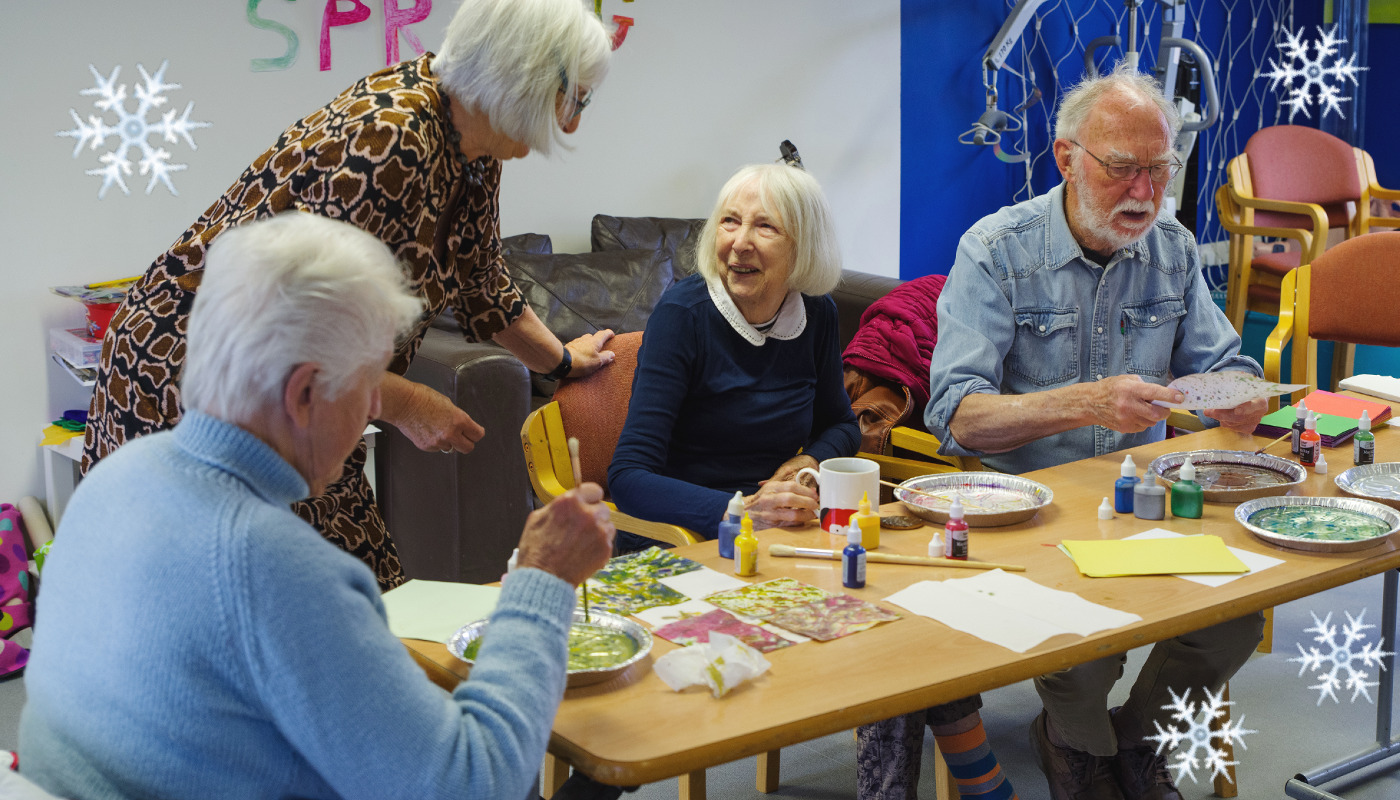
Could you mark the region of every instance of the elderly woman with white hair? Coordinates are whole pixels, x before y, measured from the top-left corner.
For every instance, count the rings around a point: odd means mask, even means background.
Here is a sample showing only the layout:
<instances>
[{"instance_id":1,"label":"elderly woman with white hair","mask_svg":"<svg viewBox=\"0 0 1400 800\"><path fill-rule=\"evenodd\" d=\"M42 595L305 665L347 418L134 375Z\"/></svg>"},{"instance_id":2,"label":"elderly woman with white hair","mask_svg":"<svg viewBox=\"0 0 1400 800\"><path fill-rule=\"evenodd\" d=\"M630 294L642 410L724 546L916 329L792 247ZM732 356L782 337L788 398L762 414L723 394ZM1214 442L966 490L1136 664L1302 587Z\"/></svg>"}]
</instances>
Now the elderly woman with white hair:
<instances>
[{"instance_id":1,"label":"elderly woman with white hair","mask_svg":"<svg viewBox=\"0 0 1400 800\"><path fill-rule=\"evenodd\" d=\"M638 517L679 525L712 539L730 498L740 490L756 528L799 525L816 518L817 491L794 480L797 472L830 457L855 455L860 435L843 382L837 309L829 295L840 279L841 261L825 197L817 181L798 166L774 164L743 167L726 183L700 236L695 257L699 272L677 283L663 295L648 321L639 354L629 410L608 474L609 491L620 510ZM642 545L625 532L619 536L627 546Z\"/></svg>"},{"instance_id":2,"label":"elderly woman with white hair","mask_svg":"<svg viewBox=\"0 0 1400 800\"><path fill-rule=\"evenodd\" d=\"M350 225L299 212L226 231L210 250L203 284L191 314L182 387L187 411L176 428L132 441L92 470L73 495L46 565L19 739L20 774L49 792L71 800L163 797L442 798L524 798L533 783L563 689L575 586L608 560L613 530L597 484L586 484L530 515L520 543L520 568L507 576L472 675L449 696L430 683L389 629L376 581L367 566L331 545L288 508L332 482L380 403L381 377L398 337L411 330L422 310L386 245Z\"/></svg>"},{"instance_id":3,"label":"elderly woman with white hair","mask_svg":"<svg viewBox=\"0 0 1400 800\"><path fill-rule=\"evenodd\" d=\"M485 431L444 395L402 377L432 320L450 308L467 339L497 341L532 370L552 378L587 375L614 358L604 347L613 333L605 330L562 345L530 309L502 262L499 229L500 162L563 145L563 135L575 132L592 93L606 74L612 49L602 23L578 0L463 0L448 27L443 49L374 73L289 128L153 264L129 292L104 341L84 446L84 470L130 439L175 425L181 414L179 382L185 351L186 319L199 288L208 246L226 229L292 209L349 222L383 240L399 260L425 309L399 344L381 379L382 415L422 450L469 453ZM376 506L364 469L365 448L357 448L326 493L296 510L333 542L370 564L382 589L393 588L404 580L397 552Z\"/></svg>"}]
</instances>

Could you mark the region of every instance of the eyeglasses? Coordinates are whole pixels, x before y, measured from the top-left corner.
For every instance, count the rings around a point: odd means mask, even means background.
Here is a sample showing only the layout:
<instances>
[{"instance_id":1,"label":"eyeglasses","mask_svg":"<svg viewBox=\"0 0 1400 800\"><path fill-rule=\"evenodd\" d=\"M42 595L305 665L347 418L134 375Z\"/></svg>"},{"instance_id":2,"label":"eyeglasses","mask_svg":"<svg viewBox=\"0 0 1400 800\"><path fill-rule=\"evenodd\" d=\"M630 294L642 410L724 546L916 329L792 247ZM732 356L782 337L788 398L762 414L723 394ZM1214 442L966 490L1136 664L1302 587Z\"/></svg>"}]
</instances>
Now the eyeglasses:
<instances>
[{"instance_id":1,"label":"eyeglasses","mask_svg":"<svg viewBox=\"0 0 1400 800\"><path fill-rule=\"evenodd\" d=\"M1068 140L1072 144L1079 147L1102 166L1110 179L1120 181L1133 181L1142 171L1148 171L1152 183L1165 183L1171 180L1184 166L1178 162L1159 163L1146 166L1131 162L1105 162L1078 142L1073 140Z\"/></svg>"},{"instance_id":2,"label":"eyeglasses","mask_svg":"<svg viewBox=\"0 0 1400 800\"><path fill-rule=\"evenodd\" d=\"M575 119L579 117L591 101L593 90L589 89L580 96L576 95L574 106L572 113L567 120L562 120L561 124L566 125L570 123ZM560 72L561 83L558 92L559 95L567 95L568 86L567 75L561 67Z\"/></svg>"}]
</instances>

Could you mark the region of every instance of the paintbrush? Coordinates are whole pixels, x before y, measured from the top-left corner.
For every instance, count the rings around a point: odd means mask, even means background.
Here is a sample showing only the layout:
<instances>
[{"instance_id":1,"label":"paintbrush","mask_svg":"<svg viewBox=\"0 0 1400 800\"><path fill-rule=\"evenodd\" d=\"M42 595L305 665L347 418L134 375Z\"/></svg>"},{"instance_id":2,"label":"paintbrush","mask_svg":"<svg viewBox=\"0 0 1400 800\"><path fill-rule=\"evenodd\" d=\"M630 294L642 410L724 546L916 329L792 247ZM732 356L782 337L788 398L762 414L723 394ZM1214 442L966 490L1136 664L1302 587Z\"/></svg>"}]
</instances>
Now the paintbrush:
<instances>
[{"instance_id":1,"label":"paintbrush","mask_svg":"<svg viewBox=\"0 0 1400 800\"><path fill-rule=\"evenodd\" d=\"M944 567L968 569L998 569L1021 572L1025 571L1025 566L979 561L896 554L867 551L866 560L871 562ZM842 556L840 551L815 548L804 548L775 543L769 546L769 556L777 557L815 558L829 560L840 560Z\"/></svg>"},{"instance_id":2,"label":"paintbrush","mask_svg":"<svg viewBox=\"0 0 1400 800\"><path fill-rule=\"evenodd\" d=\"M570 457L573 481L576 489L581 486L582 481L579 451L579 440L575 437L570 437L566 440ZM588 590L585 578L582 588L583 607L585 615L585 622L590 622Z\"/></svg>"},{"instance_id":3,"label":"paintbrush","mask_svg":"<svg viewBox=\"0 0 1400 800\"><path fill-rule=\"evenodd\" d=\"M946 497L924 491L881 479L879 482L882 485L896 489L900 489L918 495L928 497L946 502Z\"/></svg>"},{"instance_id":4,"label":"paintbrush","mask_svg":"<svg viewBox=\"0 0 1400 800\"><path fill-rule=\"evenodd\" d=\"M1283 441L1291 438L1294 432L1291 430L1286 433L1255 451L1254 450L1254 455L1258 455L1263 454L1266 450Z\"/></svg>"}]
</instances>

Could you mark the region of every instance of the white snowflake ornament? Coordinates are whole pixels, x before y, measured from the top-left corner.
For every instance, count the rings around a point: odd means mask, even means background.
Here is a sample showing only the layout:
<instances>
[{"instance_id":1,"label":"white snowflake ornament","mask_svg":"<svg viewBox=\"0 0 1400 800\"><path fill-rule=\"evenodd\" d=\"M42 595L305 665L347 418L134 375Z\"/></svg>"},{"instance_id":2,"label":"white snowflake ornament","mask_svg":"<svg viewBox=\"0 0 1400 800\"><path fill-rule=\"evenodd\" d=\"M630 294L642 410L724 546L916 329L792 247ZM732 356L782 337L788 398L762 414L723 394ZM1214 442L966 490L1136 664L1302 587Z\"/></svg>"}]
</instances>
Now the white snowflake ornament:
<instances>
[{"instance_id":1,"label":"white snowflake ornament","mask_svg":"<svg viewBox=\"0 0 1400 800\"><path fill-rule=\"evenodd\" d=\"M1327 696L1339 703L1336 691L1340 688L1351 691L1351 703L1359 696L1365 696L1368 702L1373 702L1368 688L1380 686L1378 681L1368 681L1370 674L1368 668L1384 669L1383 658L1395 654L1381 650L1384 641L1362 642L1367 636L1362 632L1376 626L1363 623L1365 608L1355 618L1346 612L1347 622L1342 631L1342 642L1337 642L1337 626L1331 624L1331 613L1321 620L1313 613L1314 625L1304 631L1318 634L1312 638L1323 646L1320 650L1316 645L1305 650L1301 643L1297 644L1300 656L1287 661L1300 663L1299 677L1309 670L1320 680L1307 688L1319 690L1318 706ZM1352 649L1358 643L1362 643L1359 651Z\"/></svg>"},{"instance_id":2,"label":"white snowflake ornament","mask_svg":"<svg viewBox=\"0 0 1400 800\"><path fill-rule=\"evenodd\" d=\"M1311 45L1303 40L1303 32L1284 31L1285 40L1277 45L1283 54L1278 63L1269 59L1270 70L1261 76L1270 79L1270 89L1286 91L1282 104L1289 108L1289 123L1300 112L1309 119L1308 105L1315 104L1322 108L1322 116L1334 111L1340 118L1345 118L1341 104L1353 98L1341 96L1347 80L1356 85L1358 72L1369 68L1355 65L1356 57L1354 53L1344 61L1338 55L1339 47L1347 39L1337 38L1335 25L1329 31L1318 26L1320 39ZM1309 58L1309 48L1314 56Z\"/></svg>"},{"instance_id":3,"label":"white snowflake ornament","mask_svg":"<svg viewBox=\"0 0 1400 800\"><path fill-rule=\"evenodd\" d=\"M120 66L114 68L110 76L104 79L94 65L88 65L96 85L79 93L84 96L97 96L93 103L100 112L116 114L116 123L109 125L103 115L89 115L86 121L70 108L75 127L55 135L76 139L73 157L77 158L85 144L93 151L105 146L111 148L97 159L103 166L84 173L102 177L103 181L98 193L99 200L114 183L126 194L130 194L124 178L131 175L133 167L129 155L132 148L139 148L141 156L137 164L140 176L151 176L145 191L150 194L157 182L162 183L174 195L179 195L170 179L170 173L186 170L188 165L170 162L171 153L158 145L153 146L148 139L158 135L157 142L175 144L182 138L192 151L198 148L191 134L194 129L208 127L210 123L189 120L194 103L189 103L179 115L174 108L165 111L158 121L148 120L148 115L167 103L166 92L180 88L180 84L163 82L168 61L164 61L153 75L137 64L143 81L135 86L136 110L127 110L127 84L117 84ZM116 137L115 147L106 144L108 137Z\"/></svg>"},{"instance_id":4,"label":"white snowflake ornament","mask_svg":"<svg viewBox=\"0 0 1400 800\"><path fill-rule=\"evenodd\" d=\"M1175 754L1169 765L1176 770L1175 781L1180 782L1184 775L1196 781L1195 769L1210 769L1211 778L1224 776L1231 781L1229 767L1238 765L1238 761L1232 760L1230 747L1235 746L1246 749L1242 736L1258 732L1243 727L1243 717L1221 722L1232 702L1224 700L1224 688L1215 694L1204 691L1206 700L1198 705L1189 701L1190 689L1179 696L1171 689L1172 703L1161 708L1171 711L1172 725L1166 728L1154 720L1157 733L1144 738L1157 743L1156 751L1159 755L1183 747L1183 751ZM1178 723L1184 724L1184 728L1177 728Z\"/></svg>"}]
</instances>

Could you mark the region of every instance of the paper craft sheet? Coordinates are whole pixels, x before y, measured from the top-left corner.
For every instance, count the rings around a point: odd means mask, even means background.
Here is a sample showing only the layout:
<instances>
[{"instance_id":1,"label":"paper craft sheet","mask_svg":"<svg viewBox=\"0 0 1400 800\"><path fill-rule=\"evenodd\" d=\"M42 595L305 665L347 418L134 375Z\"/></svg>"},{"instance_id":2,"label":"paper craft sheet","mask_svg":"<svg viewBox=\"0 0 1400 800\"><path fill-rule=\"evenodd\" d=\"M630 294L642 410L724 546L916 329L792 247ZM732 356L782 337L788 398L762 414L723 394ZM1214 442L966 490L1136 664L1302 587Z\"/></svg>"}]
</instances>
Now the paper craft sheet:
<instances>
[{"instance_id":1,"label":"paper craft sheet","mask_svg":"<svg viewBox=\"0 0 1400 800\"><path fill-rule=\"evenodd\" d=\"M661 578L660 582L693 599L701 599L715 593L742 588L750 584L740 579L707 567L701 567L693 571Z\"/></svg>"},{"instance_id":2,"label":"paper craft sheet","mask_svg":"<svg viewBox=\"0 0 1400 800\"><path fill-rule=\"evenodd\" d=\"M1079 571L1087 577L1104 577L1190 573L1245 573L1249 568L1226 547L1218 536L1203 535L1175 538L1063 541Z\"/></svg>"},{"instance_id":3,"label":"paper craft sheet","mask_svg":"<svg viewBox=\"0 0 1400 800\"><path fill-rule=\"evenodd\" d=\"M396 637L421 639L446 643L456 631L470 622L488 617L494 609L501 591L500 587L414 579L382 594L390 630Z\"/></svg>"},{"instance_id":4,"label":"paper craft sheet","mask_svg":"<svg viewBox=\"0 0 1400 800\"><path fill-rule=\"evenodd\" d=\"M740 615L765 620L784 609L824 599L832 595L820 588L803 583L791 578L781 578L749 585L741 589L711 595L706 599L715 605Z\"/></svg>"},{"instance_id":5,"label":"paper craft sheet","mask_svg":"<svg viewBox=\"0 0 1400 800\"><path fill-rule=\"evenodd\" d=\"M1223 585L1249 574L1284 563L1282 559L1234 547L1227 546L1228 550L1243 562L1248 567L1249 572L1241 574L1206 575L1202 574L1174 574L1175 577L1213 587ZM1181 537L1186 535L1164 529L1156 528L1125 538L1133 539L1170 538Z\"/></svg>"},{"instance_id":6,"label":"paper craft sheet","mask_svg":"<svg viewBox=\"0 0 1400 800\"><path fill-rule=\"evenodd\" d=\"M654 634L681 646L708 642L710 634L714 632L727 634L763 653L791 646L792 642L769 631L741 621L723 609L715 609L703 615L677 621L655 629Z\"/></svg>"},{"instance_id":7,"label":"paper craft sheet","mask_svg":"<svg viewBox=\"0 0 1400 800\"><path fill-rule=\"evenodd\" d=\"M633 616L655 629L679 620L695 618L716 610L717 607L703 600L689 600L672 606L659 606L634 612ZM753 625L793 643L803 643L811 640L807 637L788 631L760 620L740 615L734 615L739 621Z\"/></svg>"},{"instance_id":8,"label":"paper craft sheet","mask_svg":"<svg viewBox=\"0 0 1400 800\"><path fill-rule=\"evenodd\" d=\"M771 623L787 630L821 641L828 641L870 628L882 622L898 619L899 615L850 595L840 594L809 603L781 610L768 619Z\"/></svg>"},{"instance_id":9,"label":"paper craft sheet","mask_svg":"<svg viewBox=\"0 0 1400 800\"><path fill-rule=\"evenodd\" d=\"M640 580L629 583L598 583L590 578L587 582L589 593L589 609L605 611L626 616L646 608L683 603L689 598L656 580ZM577 590L578 608L583 609L582 589Z\"/></svg>"},{"instance_id":10,"label":"paper craft sheet","mask_svg":"<svg viewBox=\"0 0 1400 800\"><path fill-rule=\"evenodd\" d=\"M1177 404L1154 401L1159 406L1188 410L1229 409L1254 399L1263 399L1305 388L1307 384L1281 384L1268 381L1248 373L1235 370L1223 370L1218 372L1203 373L1183 376L1172 381L1168 386L1182 392L1185 396L1184 402Z\"/></svg>"},{"instance_id":11,"label":"paper craft sheet","mask_svg":"<svg viewBox=\"0 0 1400 800\"><path fill-rule=\"evenodd\" d=\"M934 619L950 627L1017 652L1025 652L1051 637L1062 634L1086 635L1140 621L1140 616L1087 601L1073 593L1050 589L1024 577L995 569L971 578L919 582L886 598L887 602L894 603L914 613Z\"/></svg>"},{"instance_id":12,"label":"paper craft sheet","mask_svg":"<svg viewBox=\"0 0 1400 800\"><path fill-rule=\"evenodd\" d=\"M642 551L621 556L611 559L605 567L594 574L592 578L595 582L609 584L627 583L639 580L657 580L666 577L690 572L701 568L700 564L690 559L674 555L664 548L652 547Z\"/></svg>"}]
</instances>

